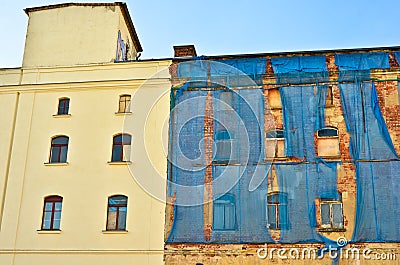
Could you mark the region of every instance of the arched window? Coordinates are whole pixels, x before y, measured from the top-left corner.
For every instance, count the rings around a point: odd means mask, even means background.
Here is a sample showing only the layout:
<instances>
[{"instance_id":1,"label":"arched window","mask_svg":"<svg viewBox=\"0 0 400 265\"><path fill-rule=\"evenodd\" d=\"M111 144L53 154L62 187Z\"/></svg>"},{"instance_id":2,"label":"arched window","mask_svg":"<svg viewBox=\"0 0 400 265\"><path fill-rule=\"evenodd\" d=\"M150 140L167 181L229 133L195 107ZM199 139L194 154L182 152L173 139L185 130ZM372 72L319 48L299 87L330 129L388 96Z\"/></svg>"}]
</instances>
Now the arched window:
<instances>
[{"instance_id":1,"label":"arched window","mask_svg":"<svg viewBox=\"0 0 400 265\"><path fill-rule=\"evenodd\" d=\"M59 99L57 115L67 115L69 112L69 105L70 99L68 98L61 98Z\"/></svg>"},{"instance_id":2,"label":"arched window","mask_svg":"<svg viewBox=\"0 0 400 265\"><path fill-rule=\"evenodd\" d=\"M53 138L52 139L51 144L50 157L49 162L52 163L66 163L67 161L67 155L69 139L67 136L58 136Z\"/></svg>"},{"instance_id":3,"label":"arched window","mask_svg":"<svg viewBox=\"0 0 400 265\"><path fill-rule=\"evenodd\" d=\"M112 162L125 162L130 161L131 145L131 136L128 134L118 134L113 137L112 159Z\"/></svg>"},{"instance_id":4,"label":"arched window","mask_svg":"<svg viewBox=\"0 0 400 265\"><path fill-rule=\"evenodd\" d=\"M288 210L287 206L288 202L287 194L282 192L272 192L267 195L267 225L269 229L288 229Z\"/></svg>"},{"instance_id":5,"label":"arched window","mask_svg":"<svg viewBox=\"0 0 400 265\"><path fill-rule=\"evenodd\" d=\"M236 204L234 196L229 194L225 194L219 198L214 201L213 206L213 230L236 230Z\"/></svg>"},{"instance_id":6,"label":"arched window","mask_svg":"<svg viewBox=\"0 0 400 265\"><path fill-rule=\"evenodd\" d=\"M285 157L284 152L284 139L285 141L284 135L284 131L280 129L269 131L266 134L266 140L265 144L266 158L269 159L277 158L281 158Z\"/></svg>"},{"instance_id":7,"label":"arched window","mask_svg":"<svg viewBox=\"0 0 400 265\"><path fill-rule=\"evenodd\" d=\"M333 127L327 127L321 129L317 131L317 155L321 157L336 157L340 156L339 140L338 129Z\"/></svg>"},{"instance_id":8,"label":"arched window","mask_svg":"<svg viewBox=\"0 0 400 265\"><path fill-rule=\"evenodd\" d=\"M115 195L117 196L112 196L108 198L108 202L107 221L106 230L112 231L115 230L126 230L127 205L127 201L128 199L126 196L122 195Z\"/></svg>"},{"instance_id":9,"label":"arched window","mask_svg":"<svg viewBox=\"0 0 400 265\"><path fill-rule=\"evenodd\" d=\"M60 230L61 213L62 209L62 204L63 198L59 196L49 196L45 198L44 203L42 221L42 230Z\"/></svg>"},{"instance_id":10,"label":"arched window","mask_svg":"<svg viewBox=\"0 0 400 265\"><path fill-rule=\"evenodd\" d=\"M129 95L123 94L125 95L120 95L119 100L119 104L118 113L129 113L130 111L131 99L131 95Z\"/></svg>"},{"instance_id":11,"label":"arched window","mask_svg":"<svg viewBox=\"0 0 400 265\"><path fill-rule=\"evenodd\" d=\"M237 152L236 141L235 137L233 133L226 130L219 130L215 135L216 149L215 156L214 160L218 162L227 162L237 160Z\"/></svg>"}]
</instances>

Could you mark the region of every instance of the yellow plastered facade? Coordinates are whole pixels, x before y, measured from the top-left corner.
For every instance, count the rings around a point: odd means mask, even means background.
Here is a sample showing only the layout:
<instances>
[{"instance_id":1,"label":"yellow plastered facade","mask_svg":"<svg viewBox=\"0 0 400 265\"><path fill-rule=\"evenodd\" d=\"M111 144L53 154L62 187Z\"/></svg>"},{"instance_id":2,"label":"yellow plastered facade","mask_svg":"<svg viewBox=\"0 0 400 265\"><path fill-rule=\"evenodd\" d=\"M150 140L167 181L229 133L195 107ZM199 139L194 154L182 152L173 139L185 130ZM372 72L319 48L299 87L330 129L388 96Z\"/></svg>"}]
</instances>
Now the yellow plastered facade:
<instances>
[{"instance_id":1,"label":"yellow plastered facade","mask_svg":"<svg viewBox=\"0 0 400 265\"><path fill-rule=\"evenodd\" d=\"M163 236L165 208L165 184L167 168L167 142L170 80L168 69L171 60L134 61L114 63L117 45L117 31L121 31L123 38L129 37L132 48L134 36L131 36L118 4L113 7L97 5L93 7L83 6L63 6L29 12L29 25L23 67L13 69L0 69L0 265L48 264L163 264ZM126 225L126 231L106 232L108 196L123 195L128 197ZM44 199L52 194L63 197L60 231L41 231ZM119 133L129 133L132 137L130 163L111 163L113 136ZM49 164L49 159L52 136L65 135L69 137L67 163L59 164ZM131 95L130 113L117 114L120 95ZM69 115L56 116L59 98L70 98ZM40 27L47 27L55 22L70 28L42 35ZM77 29L77 22L88 16L91 24ZM79 43L63 35L74 28ZM83 50L68 54L68 50L75 45L80 45ZM44 52L44 43L63 47L53 47ZM92 38L99 38L98 33L103 41L93 43ZM93 54L83 51L89 47L94 49ZM82 36L93 29L92 36ZM136 57L136 51L132 49L132 57ZM60 16L66 19L61 23ZM57 49L63 49L59 55Z\"/></svg>"}]
</instances>

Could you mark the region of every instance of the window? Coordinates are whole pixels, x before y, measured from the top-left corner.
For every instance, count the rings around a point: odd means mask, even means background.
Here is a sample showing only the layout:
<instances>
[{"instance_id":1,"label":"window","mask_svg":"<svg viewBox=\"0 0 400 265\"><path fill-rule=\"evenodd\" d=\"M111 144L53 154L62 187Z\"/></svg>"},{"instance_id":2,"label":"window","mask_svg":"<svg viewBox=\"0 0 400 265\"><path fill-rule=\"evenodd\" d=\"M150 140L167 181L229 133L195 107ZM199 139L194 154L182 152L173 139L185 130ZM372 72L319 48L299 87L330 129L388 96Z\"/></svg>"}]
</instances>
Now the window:
<instances>
[{"instance_id":1,"label":"window","mask_svg":"<svg viewBox=\"0 0 400 265\"><path fill-rule=\"evenodd\" d=\"M226 130L222 130L217 132L215 136L216 142L216 149L215 156L214 160L218 162L226 162L233 161L237 160L237 155L236 153L237 149L235 145L236 145L236 141L233 133L230 133L230 132Z\"/></svg>"},{"instance_id":2,"label":"window","mask_svg":"<svg viewBox=\"0 0 400 265\"><path fill-rule=\"evenodd\" d=\"M67 159L67 155L69 139L67 136L57 136L59 137L54 137L51 142L50 158L49 161L51 163L66 163Z\"/></svg>"},{"instance_id":3,"label":"window","mask_svg":"<svg viewBox=\"0 0 400 265\"><path fill-rule=\"evenodd\" d=\"M332 127L327 127L321 129L317 131L317 152L318 156L323 157L336 157L340 156L339 141L338 131L336 128Z\"/></svg>"},{"instance_id":4,"label":"window","mask_svg":"<svg viewBox=\"0 0 400 265\"><path fill-rule=\"evenodd\" d=\"M276 158L280 158L285 157L284 152L284 131L280 129L276 130L270 131L266 133L266 142L265 146L266 150L266 157L267 159Z\"/></svg>"},{"instance_id":5,"label":"window","mask_svg":"<svg viewBox=\"0 0 400 265\"><path fill-rule=\"evenodd\" d=\"M269 229L287 229L288 227L288 210L287 205L288 201L287 196L285 193L279 192L274 192L276 193L272 193L268 194L267 199L267 225Z\"/></svg>"},{"instance_id":6,"label":"window","mask_svg":"<svg viewBox=\"0 0 400 265\"><path fill-rule=\"evenodd\" d=\"M128 134L118 134L113 137L112 161L113 162L125 162L130 161L130 157L131 149L130 150L131 144L131 136Z\"/></svg>"},{"instance_id":7,"label":"window","mask_svg":"<svg viewBox=\"0 0 400 265\"><path fill-rule=\"evenodd\" d=\"M69 105L70 99L68 98L61 98L59 99L58 110L57 115L67 115L69 111Z\"/></svg>"},{"instance_id":8,"label":"window","mask_svg":"<svg viewBox=\"0 0 400 265\"><path fill-rule=\"evenodd\" d=\"M232 195L226 194L214 201L213 208L213 230L236 230L236 208L235 199Z\"/></svg>"},{"instance_id":9,"label":"window","mask_svg":"<svg viewBox=\"0 0 400 265\"><path fill-rule=\"evenodd\" d=\"M127 205L127 197L122 195L117 195L108 198L108 202L107 223L107 231L120 230L126 230Z\"/></svg>"},{"instance_id":10,"label":"window","mask_svg":"<svg viewBox=\"0 0 400 265\"><path fill-rule=\"evenodd\" d=\"M217 101L220 110L233 110L232 107L232 92L221 92L219 101L221 102Z\"/></svg>"},{"instance_id":11,"label":"window","mask_svg":"<svg viewBox=\"0 0 400 265\"><path fill-rule=\"evenodd\" d=\"M333 106L333 87L331 86L329 86L327 91L326 106Z\"/></svg>"},{"instance_id":12,"label":"window","mask_svg":"<svg viewBox=\"0 0 400 265\"><path fill-rule=\"evenodd\" d=\"M343 217L342 202L338 201L327 201L321 200L320 206L321 216L321 228L342 229L343 229Z\"/></svg>"},{"instance_id":13,"label":"window","mask_svg":"<svg viewBox=\"0 0 400 265\"><path fill-rule=\"evenodd\" d=\"M131 100L131 96L129 95L121 95L119 98L119 106L118 113L129 113L130 111Z\"/></svg>"},{"instance_id":14,"label":"window","mask_svg":"<svg viewBox=\"0 0 400 265\"><path fill-rule=\"evenodd\" d=\"M267 95L269 107L272 109L278 109L282 108L282 105L280 96L280 92L278 88L273 88L275 89L269 89L268 92L268 97Z\"/></svg>"},{"instance_id":15,"label":"window","mask_svg":"<svg viewBox=\"0 0 400 265\"><path fill-rule=\"evenodd\" d=\"M62 202L63 198L59 196L50 196L45 198L43 211L42 224L42 230L60 230L60 225L62 206Z\"/></svg>"}]
</instances>

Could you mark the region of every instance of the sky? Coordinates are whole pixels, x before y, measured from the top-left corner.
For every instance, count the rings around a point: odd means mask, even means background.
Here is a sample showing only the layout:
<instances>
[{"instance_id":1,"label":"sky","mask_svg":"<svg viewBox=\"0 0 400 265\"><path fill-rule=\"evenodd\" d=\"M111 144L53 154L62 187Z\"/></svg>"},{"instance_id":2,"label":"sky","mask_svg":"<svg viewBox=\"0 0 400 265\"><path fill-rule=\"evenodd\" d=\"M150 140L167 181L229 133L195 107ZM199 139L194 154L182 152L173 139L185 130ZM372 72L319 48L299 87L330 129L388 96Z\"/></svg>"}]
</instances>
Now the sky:
<instances>
[{"instance_id":1,"label":"sky","mask_svg":"<svg viewBox=\"0 0 400 265\"><path fill-rule=\"evenodd\" d=\"M400 0L394 0L247 0L163 0L126 0L133 21L144 51L140 59L173 57L173 45L195 44L198 55L220 55L296 51L393 46L400 46ZM83 0L1 0L0 15L0 68L21 66L28 18L24 12L24 8L67 2L114 2L106 0L101 1Z\"/></svg>"}]
</instances>

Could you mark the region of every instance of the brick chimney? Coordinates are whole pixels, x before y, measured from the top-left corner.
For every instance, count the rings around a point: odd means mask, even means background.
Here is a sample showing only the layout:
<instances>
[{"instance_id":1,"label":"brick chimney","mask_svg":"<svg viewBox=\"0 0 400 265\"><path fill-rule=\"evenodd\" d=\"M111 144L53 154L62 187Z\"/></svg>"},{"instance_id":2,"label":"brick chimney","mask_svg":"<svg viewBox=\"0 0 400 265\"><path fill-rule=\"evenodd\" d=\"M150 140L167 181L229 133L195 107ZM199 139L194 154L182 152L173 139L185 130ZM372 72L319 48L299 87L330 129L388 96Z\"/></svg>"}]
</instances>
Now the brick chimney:
<instances>
[{"instance_id":1,"label":"brick chimney","mask_svg":"<svg viewBox=\"0 0 400 265\"><path fill-rule=\"evenodd\" d=\"M174 52L174 57L193 57L197 56L196 50L194 45L181 45L177 46L173 46Z\"/></svg>"}]
</instances>

